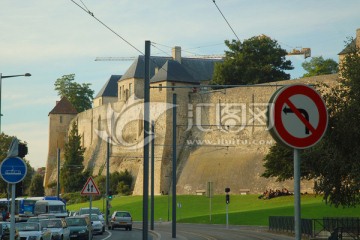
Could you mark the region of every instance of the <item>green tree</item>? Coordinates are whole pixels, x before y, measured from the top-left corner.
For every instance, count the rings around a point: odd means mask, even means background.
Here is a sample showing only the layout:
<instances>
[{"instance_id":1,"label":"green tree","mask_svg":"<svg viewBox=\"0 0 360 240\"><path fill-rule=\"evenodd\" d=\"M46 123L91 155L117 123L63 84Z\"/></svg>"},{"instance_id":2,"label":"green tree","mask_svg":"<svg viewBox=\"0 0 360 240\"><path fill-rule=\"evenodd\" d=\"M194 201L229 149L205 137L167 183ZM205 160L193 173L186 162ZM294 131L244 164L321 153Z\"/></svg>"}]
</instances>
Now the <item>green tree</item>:
<instances>
[{"instance_id":1,"label":"green tree","mask_svg":"<svg viewBox=\"0 0 360 240\"><path fill-rule=\"evenodd\" d=\"M16 191L17 193L21 193L21 195L25 194L27 192L30 185L31 180L33 173L34 175L34 170L26 159L24 159L25 162L27 166L27 173L24 179L20 183L16 184ZM7 156L8 150L12 140L15 136L10 136L4 133L0 133L0 162L2 162ZM5 196L7 195L7 185L8 185L1 177L0 180L0 195Z\"/></svg>"},{"instance_id":2,"label":"green tree","mask_svg":"<svg viewBox=\"0 0 360 240\"><path fill-rule=\"evenodd\" d=\"M65 144L64 159L64 165L62 166L60 175L61 179L61 186L63 190L67 193L77 191L81 191L83 186L86 181L89 174L86 170L83 174L84 167L83 165L85 148L81 147L81 137L78 133L78 127L76 121L73 121L72 124L71 131L70 131L67 143Z\"/></svg>"},{"instance_id":3,"label":"green tree","mask_svg":"<svg viewBox=\"0 0 360 240\"><path fill-rule=\"evenodd\" d=\"M55 85L55 89L58 93L58 95L62 97L66 97L75 108L78 112L81 112L91 108L92 107L92 103L94 92L90 87L91 83L85 83L81 84L77 83L74 81L75 77L75 74L71 74L67 75L64 75L60 78L57 79L54 85Z\"/></svg>"},{"instance_id":4,"label":"green tree","mask_svg":"<svg viewBox=\"0 0 360 240\"><path fill-rule=\"evenodd\" d=\"M322 194L325 201L336 206L354 206L360 203L360 160L360 129L359 125L360 119L360 52L358 48L354 48L352 52L348 54L340 65L340 72L342 77L339 81L339 85L330 87L326 86L319 86L318 90L322 92L323 97L327 105L329 117L328 130L322 141L315 146L302 152L301 161L301 172L302 178L314 180L314 189L316 193ZM265 171L263 177L275 177L280 181L287 179L291 179L293 171L292 151L278 144L271 148L269 153L264 160Z\"/></svg>"},{"instance_id":5,"label":"green tree","mask_svg":"<svg viewBox=\"0 0 360 240\"><path fill-rule=\"evenodd\" d=\"M31 182L29 189L29 195L32 196L44 196L45 194L44 188L43 186L43 182L44 178L43 176L39 174L35 174L32 179Z\"/></svg>"},{"instance_id":6,"label":"green tree","mask_svg":"<svg viewBox=\"0 0 360 240\"><path fill-rule=\"evenodd\" d=\"M333 74L338 72L338 63L336 62L332 59L328 59L324 60L325 59L322 56L318 57L313 57L308 63L307 61L302 63L302 67L308 72L303 75L303 77L309 77L313 76L329 74Z\"/></svg>"},{"instance_id":7,"label":"green tree","mask_svg":"<svg viewBox=\"0 0 360 240\"><path fill-rule=\"evenodd\" d=\"M289 70L293 69L291 61L284 59L287 53L286 50L282 49L276 41L264 35L261 36L253 37L242 42L234 40L230 41L226 40L225 43L229 50L225 52L225 60L221 63L217 63L215 66L213 78L211 84L216 85L237 85L256 84L290 79L290 74L285 73L284 70Z\"/></svg>"}]
</instances>

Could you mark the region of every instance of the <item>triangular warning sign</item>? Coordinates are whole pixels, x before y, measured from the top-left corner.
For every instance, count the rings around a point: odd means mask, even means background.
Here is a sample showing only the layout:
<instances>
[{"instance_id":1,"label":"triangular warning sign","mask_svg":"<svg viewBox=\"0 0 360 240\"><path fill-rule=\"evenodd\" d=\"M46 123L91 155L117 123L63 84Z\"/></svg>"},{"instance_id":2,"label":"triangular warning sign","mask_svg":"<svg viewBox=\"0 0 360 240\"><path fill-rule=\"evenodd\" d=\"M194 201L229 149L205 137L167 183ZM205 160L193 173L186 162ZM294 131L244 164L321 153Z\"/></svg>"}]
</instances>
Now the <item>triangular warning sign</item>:
<instances>
[{"instance_id":1,"label":"triangular warning sign","mask_svg":"<svg viewBox=\"0 0 360 240\"><path fill-rule=\"evenodd\" d=\"M93 177L89 177L81 192L81 195L100 195L100 192L97 187L93 179L91 178Z\"/></svg>"}]
</instances>

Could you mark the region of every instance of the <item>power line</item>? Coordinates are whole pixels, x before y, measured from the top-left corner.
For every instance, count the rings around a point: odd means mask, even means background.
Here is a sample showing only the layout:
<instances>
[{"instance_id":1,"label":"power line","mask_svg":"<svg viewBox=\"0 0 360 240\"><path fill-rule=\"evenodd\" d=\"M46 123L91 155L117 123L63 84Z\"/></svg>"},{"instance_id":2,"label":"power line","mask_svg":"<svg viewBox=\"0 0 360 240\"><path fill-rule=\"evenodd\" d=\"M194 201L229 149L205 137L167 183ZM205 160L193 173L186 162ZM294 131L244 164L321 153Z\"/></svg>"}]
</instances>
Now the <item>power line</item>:
<instances>
[{"instance_id":1,"label":"power line","mask_svg":"<svg viewBox=\"0 0 360 240\"><path fill-rule=\"evenodd\" d=\"M217 8L219 12L220 12L222 16L230 28L240 43L240 39L239 38L233 29L230 24L227 20L223 13L222 13L220 9L216 3L215 0L212 0L214 4Z\"/></svg>"},{"instance_id":2,"label":"power line","mask_svg":"<svg viewBox=\"0 0 360 240\"><path fill-rule=\"evenodd\" d=\"M73 0L71 0L71 1L84 11L94 18L95 19L105 27L113 33L120 38L126 43L136 50L137 51L143 55L144 55L144 53L120 35L112 29L99 19L98 18L94 16L93 12L89 11L83 2L81 1L85 7L85 8L81 6Z\"/></svg>"}]
</instances>

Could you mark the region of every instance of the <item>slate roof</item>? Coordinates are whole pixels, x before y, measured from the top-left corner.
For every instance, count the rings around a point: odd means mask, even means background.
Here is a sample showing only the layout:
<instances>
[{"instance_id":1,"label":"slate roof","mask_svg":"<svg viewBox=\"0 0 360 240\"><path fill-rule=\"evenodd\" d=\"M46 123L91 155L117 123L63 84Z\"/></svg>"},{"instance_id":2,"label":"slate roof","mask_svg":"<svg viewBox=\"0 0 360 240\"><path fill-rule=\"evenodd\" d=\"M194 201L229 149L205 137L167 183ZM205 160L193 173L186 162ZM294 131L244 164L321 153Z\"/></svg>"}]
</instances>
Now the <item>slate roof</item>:
<instances>
[{"instance_id":1,"label":"slate roof","mask_svg":"<svg viewBox=\"0 0 360 240\"><path fill-rule=\"evenodd\" d=\"M173 71L168 76L172 75L175 76L184 74L184 70L191 76L193 81L199 83L203 81L211 80L214 68L215 62L222 62L222 60L216 59L207 59L185 58L181 58L181 64L182 68L176 66L170 63L170 67ZM138 57L129 68L119 81L131 78L135 78L144 79L144 71L145 65L144 56L138 56ZM165 64L169 61L175 61L170 57L160 57L152 56L150 59L150 79L154 78L155 72L155 68L158 68L159 70L157 74L165 74L160 71L165 69ZM174 77L173 81L177 81ZM166 67L169 68L169 63Z\"/></svg>"},{"instance_id":2,"label":"slate roof","mask_svg":"<svg viewBox=\"0 0 360 240\"><path fill-rule=\"evenodd\" d=\"M355 39L351 41L352 42L348 44L338 55L343 55L348 54L352 52L354 52L354 51L356 48L356 39Z\"/></svg>"},{"instance_id":3,"label":"slate roof","mask_svg":"<svg viewBox=\"0 0 360 240\"><path fill-rule=\"evenodd\" d=\"M66 97L62 97L62 99L58 102L57 103L55 107L49 112L49 116L51 114L75 114L79 113L77 111L69 101Z\"/></svg>"},{"instance_id":4,"label":"slate roof","mask_svg":"<svg viewBox=\"0 0 360 240\"><path fill-rule=\"evenodd\" d=\"M108 81L107 81L99 92L96 96L95 98L102 97L117 97L118 93L117 88L117 84L118 80L123 76L121 75L111 75L111 76Z\"/></svg>"},{"instance_id":5,"label":"slate roof","mask_svg":"<svg viewBox=\"0 0 360 240\"><path fill-rule=\"evenodd\" d=\"M157 74L152 78L150 80L151 83L163 81L176 82L184 82L188 83L199 84L199 81L196 81L183 65L176 61L172 60L168 60L159 70Z\"/></svg>"}]
</instances>

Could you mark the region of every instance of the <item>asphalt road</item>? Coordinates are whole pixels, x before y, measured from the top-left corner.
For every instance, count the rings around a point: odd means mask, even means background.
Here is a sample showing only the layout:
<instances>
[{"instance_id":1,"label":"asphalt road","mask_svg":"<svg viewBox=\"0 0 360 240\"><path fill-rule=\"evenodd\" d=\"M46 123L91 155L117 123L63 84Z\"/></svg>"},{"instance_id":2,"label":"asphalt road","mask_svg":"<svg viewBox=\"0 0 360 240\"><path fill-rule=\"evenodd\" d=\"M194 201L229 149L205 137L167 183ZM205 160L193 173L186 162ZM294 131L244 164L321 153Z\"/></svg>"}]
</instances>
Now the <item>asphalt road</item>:
<instances>
[{"instance_id":1,"label":"asphalt road","mask_svg":"<svg viewBox=\"0 0 360 240\"><path fill-rule=\"evenodd\" d=\"M234 226L231 226L227 229L225 225L216 225L194 224L177 224L176 235L176 239L187 240L288 240L293 239L293 237L269 233L265 227ZM171 223L164 223L155 225L155 231L161 236L161 240L173 239L172 236L172 230Z\"/></svg>"},{"instance_id":2,"label":"asphalt road","mask_svg":"<svg viewBox=\"0 0 360 240\"><path fill-rule=\"evenodd\" d=\"M294 239L294 237L284 235L280 235L268 232L266 227L238 226L231 226L227 229L225 225L216 225L194 224L177 224L176 231L176 239L185 240L287 240ZM142 225L141 223L134 223L133 230L131 231L126 231L123 229L108 230L102 235L98 235L94 237L94 240L116 240L121 239L132 240L130 239L138 240L142 240L142 233L141 229ZM172 235L172 227L171 222L165 222L161 223L155 223L155 227L154 231L149 231L149 240L173 240Z\"/></svg>"}]
</instances>

